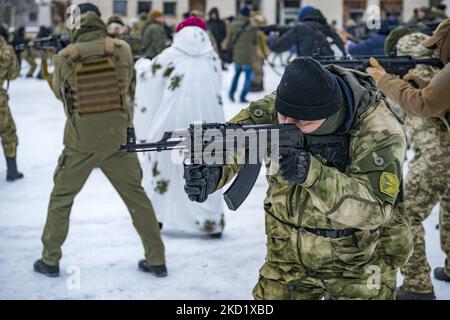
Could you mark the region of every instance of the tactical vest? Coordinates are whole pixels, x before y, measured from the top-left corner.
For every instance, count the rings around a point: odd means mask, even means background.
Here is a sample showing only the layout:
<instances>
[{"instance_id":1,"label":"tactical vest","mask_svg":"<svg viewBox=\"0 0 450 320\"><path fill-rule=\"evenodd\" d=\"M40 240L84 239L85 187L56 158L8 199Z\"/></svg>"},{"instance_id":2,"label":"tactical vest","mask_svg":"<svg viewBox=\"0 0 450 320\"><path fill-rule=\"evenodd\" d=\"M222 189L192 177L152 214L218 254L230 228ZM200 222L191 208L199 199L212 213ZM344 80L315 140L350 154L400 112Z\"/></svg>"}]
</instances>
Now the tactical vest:
<instances>
[{"instance_id":1,"label":"tactical vest","mask_svg":"<svg viewBox=\"0 0 450 320\"><path fill-rule=\"evenodd\" d=\"M82 55L75 45L71 44L63 51L63 55L69 58L72 64L75 82L75 87L70 88L71 94L71 102L66 101L67 107L71 111L68 113L77 112L81 114L105 112L127 108L127 98L128 83L119 81L118 76L115 59L114 48L117 41L109 37L106 37L103 55Z\"/></svg>"}]
</instances>

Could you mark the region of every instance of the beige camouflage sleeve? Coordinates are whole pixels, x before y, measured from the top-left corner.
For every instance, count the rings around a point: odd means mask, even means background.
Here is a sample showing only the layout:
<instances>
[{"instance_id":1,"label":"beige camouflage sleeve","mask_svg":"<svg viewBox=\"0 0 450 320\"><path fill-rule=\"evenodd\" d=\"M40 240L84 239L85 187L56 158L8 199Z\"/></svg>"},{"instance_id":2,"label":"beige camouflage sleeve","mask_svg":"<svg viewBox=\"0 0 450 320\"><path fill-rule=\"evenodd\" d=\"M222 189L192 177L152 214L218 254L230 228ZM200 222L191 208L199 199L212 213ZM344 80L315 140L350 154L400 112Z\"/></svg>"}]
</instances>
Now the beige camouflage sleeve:
<instances>
[{"instance_id":1,"label":"beige camouflage sleeve","mask_svg":"<svg viewBox=\"0 0 450 320\"><path fill-rule=\"evenodd\" d=\"M402 168L406 151L406 142L405 137L398 123L392 126L393 130L387 129L394 120L388 115L379 114L372 116L379 118L373 121L379 122L379 128L375 131L361 132L359 137L352 142L351 163L345 174L334 168L325 165L315 157L311 157L310 170L307 178L303 185L309 193L314 206L336 223L348 227L357 228L363 230L373 230L385 223L389 217L400 190L402 175ZM386 107L384 112L391 112Z\"/></svg>"}]
</instances>

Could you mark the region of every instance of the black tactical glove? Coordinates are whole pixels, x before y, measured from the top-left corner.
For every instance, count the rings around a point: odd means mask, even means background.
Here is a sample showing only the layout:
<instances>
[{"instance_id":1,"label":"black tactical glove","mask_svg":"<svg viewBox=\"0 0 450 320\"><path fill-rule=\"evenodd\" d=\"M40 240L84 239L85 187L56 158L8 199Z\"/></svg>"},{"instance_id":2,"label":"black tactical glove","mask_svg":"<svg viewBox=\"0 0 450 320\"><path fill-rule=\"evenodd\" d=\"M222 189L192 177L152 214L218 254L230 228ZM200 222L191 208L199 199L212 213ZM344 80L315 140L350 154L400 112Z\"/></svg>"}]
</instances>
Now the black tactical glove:
<instances>
[{"instance_id":1,"label":"black tactical glove","mask_svg":"<svg viewBox=\"0 0 450 320\"><path fill-rule=\"evenodd\" d=\"M310 163L310 154L302 149L298 149L286 147L280 147L279 151L280 157L280 162L279 160L281 174L286 181L296 182L294 183L300 184L304 183L308 175Z\"/></svg>"},{"instance_id":2,"label":"black tactical glove","mask_svg":"<svg viewBox=\"0 0 450 320\"><path fill-rule=\"evenodd\" d=\"M201 165L185 165L184 170L184 178L186 182L184 189L188 196L191 201L202 202L207 201L208 195L216 191L217 187L222 175L222 167L209 167Z\"/></svg>"}]
</instances>

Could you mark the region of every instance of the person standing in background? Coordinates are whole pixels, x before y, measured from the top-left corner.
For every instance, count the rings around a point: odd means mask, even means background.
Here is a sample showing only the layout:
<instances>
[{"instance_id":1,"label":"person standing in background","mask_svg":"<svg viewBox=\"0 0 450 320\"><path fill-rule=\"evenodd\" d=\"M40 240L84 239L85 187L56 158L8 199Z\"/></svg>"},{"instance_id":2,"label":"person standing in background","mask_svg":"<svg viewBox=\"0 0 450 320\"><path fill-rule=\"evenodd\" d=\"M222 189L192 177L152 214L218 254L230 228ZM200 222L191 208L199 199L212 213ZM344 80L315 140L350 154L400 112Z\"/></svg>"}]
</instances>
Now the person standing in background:
<instances>
[{"instance_id":1,"label":"person standing in background","mask_svg":"<svg viewBox=\"0 0 450 320\"><path fill-rule=\"evenodd\" d=\"M220 16L218 8L214 7L209 12L209 19L207 22L207 28L208 30L212 35L218 50L219 56L221 56L222 50L222 44L226 37L226 26L224 21L220 19Z\"/></svg>"},{"instance_id":2,"label":"person standing in background","mask_svg":"<svg viewBox=\"0 0 450 320\"><path fill-rule=\"evenodd\" d=\"M7 92L4 88L4 83L16 79L19 74L20 70L13 48L7 44L6 40L8 37L7 29L0 25L0 136L3 147L4 154L6 158L7 170L7 181L13 182L12 181L23 178L23 174L17 171L16 155L17 151L18 139L16 132L16 128L8 103L9 98Z\"/></svg>"},{"instance_id":3,"label":"person standing in background","mask_svg":"<svg viewBox=\"0 0 450 320\"><path fill-rule=\"evenodd\" d=\"M251 25L250 14L250 10L246 5L240 9L240 14L230 25L227 36L227 41L228 45L233 47L233 61L235 64L235 73L229 93L230 100L234 102L235 100L234 96L236 91L241 73L245 72L245 82L240 97L240 103L248 103L246 97L249 91L253 75L252 65L253 63L255 48L257 44L258 31Z\"/></svg>"},{"instance_id":4,"label":"person standing in background","mask_svg":"<svg viewBox=\"0 0 450 320\"><path fill-rule=\"evenodd\" d=\"M195 122L208 122L221 123L225 122L221 96L221 66L219 57L214 50L206 29L206 22L198 17L189 17L178 25L173 44L152 60L142 58L136 62L137 80L136 109L134 122L137 140L142 141L157 141L164 132L186 127ZM221 194L217 194L204 204L193 203L186 197L182 197L183 192L183 167L174 163L173 158L177 153L151 153L140 158L143 170L143 185L153 204L159 222L163 225L165 230L205 235L215 238L221 237L224 226L223 201Z\"/></svg>"},{"instance_id":5,"label":"person standing in background","mask_svg":"<svg viewBox=\"0 0 450 320\"><path fill-rule=\"evenodd\" d=\"M157 10L153 10L149 12L148 21L146 25L143 30L142 41L142 50L144 55L150 58L153 58L157 55L166 47L168 40L165 30L163 26L164 22L164 17L163 13Z\"/></svg>"},{"instance_id":6,"label":"person standing in background","mask_svg":"<svg viewBox=\"0 0 450 320\"><path fill-rule=\"evenodd\" d=\"M250 86L250 92L259 92L264 91L264 68L263 70L264 63L270 53L270 51L266 43L266 36L264 32L258 30L258 35L257 44L255 48L254 55L253 63L252 65L254 76ZM267 19L259 13L260 12L255 11L252 17L252 24L256 27L267 25Z\"/></svg>"}]
</instances>

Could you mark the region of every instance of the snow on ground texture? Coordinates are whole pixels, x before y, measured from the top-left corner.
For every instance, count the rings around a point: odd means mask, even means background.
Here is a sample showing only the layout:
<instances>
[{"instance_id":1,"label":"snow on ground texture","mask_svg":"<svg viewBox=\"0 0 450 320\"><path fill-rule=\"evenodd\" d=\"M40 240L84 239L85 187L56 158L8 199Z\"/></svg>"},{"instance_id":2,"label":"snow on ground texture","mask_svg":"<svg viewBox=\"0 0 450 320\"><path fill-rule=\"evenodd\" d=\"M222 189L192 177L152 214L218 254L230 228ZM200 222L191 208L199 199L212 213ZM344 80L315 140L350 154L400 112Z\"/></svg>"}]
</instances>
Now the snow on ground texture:
<instances>
[{"instance_id":1,"label":"snow on ground texture","mask_svg":"<svg viewBox=\"0 0 450 320\"><path fill-rule=\"evenodd\" d=\"M0 162L0 299L252 299L251 292L258 278L258 271L264 260L265 252L264 218L262 204L267 185L262 173L251 195L238 211L226 213L226 226L223 238L218 240L201 237L163 233L169 273L167 278L159 279L137 270L137 261L143 258L143 249L125 206L113 188L100 171L95 170L76 199L72 210L69 236L63 248L64 257L61 262L61 277L51 279L33 272L32 264L40 257L42 248L40 238L45 221L48 202L53 183L52 178L58 157L63 148L62 140L65 117L61 103L54 98L46 82L21 78L10 84L10 104L19 134L18 163L26 178L12 184L5 182L6 171L4 160ZM444 256L440 249L438 231L434 228L438 221L438 211L436 207L430 218L426 220L427 238L427 252L432 268L443 264ZM230 118L245 106L228 101L227 92L233 74L231 70L224 73L223 96L226 118ZM450 285L434 280L435 289L439 299L450 299ZM275 90L279 77L267 67L266 93ZM74 269L80 270L81 279L79 288L72 283ZM264 94L250 94L248 98L253 101Z\"/></svg>"}]
</instances>

